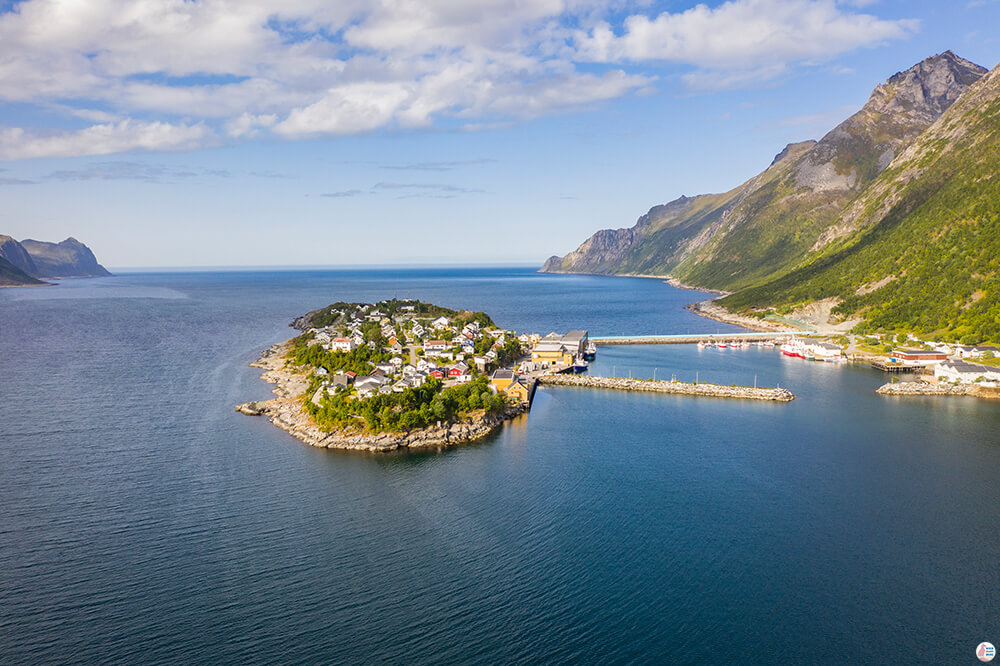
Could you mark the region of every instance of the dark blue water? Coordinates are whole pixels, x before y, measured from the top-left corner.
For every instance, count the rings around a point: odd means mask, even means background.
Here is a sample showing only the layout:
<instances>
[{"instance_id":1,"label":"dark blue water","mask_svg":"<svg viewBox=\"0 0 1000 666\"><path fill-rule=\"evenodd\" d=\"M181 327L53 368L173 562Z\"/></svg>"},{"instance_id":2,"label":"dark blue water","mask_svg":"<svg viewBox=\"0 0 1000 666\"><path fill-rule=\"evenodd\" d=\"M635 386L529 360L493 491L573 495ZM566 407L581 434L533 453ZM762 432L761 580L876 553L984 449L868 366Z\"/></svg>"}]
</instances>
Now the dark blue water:
<instances>
[{"instance_id":1,"label":"dark blue water","mask_svg":"<svg viewBox=\"0 0 1000 666\"><path fill-rule=\"evenodd\" d=\"M270 395L248 364L263 347L289 336L291 317L334 300L375 300L396 295L488 311L503 326L542 332L585 326L594 334L708 332L728 329L680 309L699 295L650 280L536 275L527 270L480 270L161 274L66 282L55 288L0 290L0 662L423 663L427 662L972 663L977 642L1000 639L1000 483L1000 405L968 399L885 399L872 393L883 377L863 368L808 363L763 349L698 351L694 346L601 348L593 372L735 383L788 386L800 398L784 405L570 389L541 389L530 414L483 443L449 451L379 457L311 449L265 422L233 413L233 404Z\"/></svg>"}]
</instances>

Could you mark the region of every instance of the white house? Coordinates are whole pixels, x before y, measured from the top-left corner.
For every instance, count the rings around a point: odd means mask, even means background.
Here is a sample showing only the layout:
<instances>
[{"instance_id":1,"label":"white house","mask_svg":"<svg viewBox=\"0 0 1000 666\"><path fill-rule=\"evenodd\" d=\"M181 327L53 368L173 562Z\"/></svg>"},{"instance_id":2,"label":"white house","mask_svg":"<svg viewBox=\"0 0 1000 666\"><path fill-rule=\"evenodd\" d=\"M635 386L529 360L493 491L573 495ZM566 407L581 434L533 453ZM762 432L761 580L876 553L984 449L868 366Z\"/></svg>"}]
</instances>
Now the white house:
<instances>
[{"instance_id":1,"label":"white house","mask_svg":"<svg viewBox=\"0 0 1000 666\"><path fill-rule=\"evenodd\" d=\"M330 343L330 347L331 351L350 352L358 345L354 339L350 338L338 337L340 338L334 338Z\"/></svg>"},{"instance_id":2,"label":"white house","mask_svg":"<svg viewBox=\"0 0 1000 666\"><path fill-rule=\"evenodd\" d=\"M952 383L973 383L980 379L982 383L992 384L1000 381L1000 368L971 363L961 360L949 360L934 366L934 375L936 380Z\"/></svg>"},{"instance_id":3,"label":"white house","mask_svg":"<svg viewBox=\"0 0 1000 666\"><path fill-rule=\"evenodd\" d=\"M434 320L431 325L435 328L440 329L449 327L451 321L447 318L442 316Z\"/></svg>"},{"instance_id":4,"label":"white house","mask_svg":"<svg viewBox=\"0 0 1000 666\"><path fill-rule=\"evenodd\" d=\"M423 349L425 353L438 353L444 351L449 347L449 343L444 340L428 340L423 345Z\"/></svg>"},{"instance_id":5,"label":"white house","mask_svg":"<svg viewBox=\"0 0 1000 666\"><path fill-rule=\"evenodd\" d=\"M991 353L995 356L1000 355L1000 350L992 346L956 346L956 352L960 358L983 358L986 353Z\"/></svg>"}]
</instances>

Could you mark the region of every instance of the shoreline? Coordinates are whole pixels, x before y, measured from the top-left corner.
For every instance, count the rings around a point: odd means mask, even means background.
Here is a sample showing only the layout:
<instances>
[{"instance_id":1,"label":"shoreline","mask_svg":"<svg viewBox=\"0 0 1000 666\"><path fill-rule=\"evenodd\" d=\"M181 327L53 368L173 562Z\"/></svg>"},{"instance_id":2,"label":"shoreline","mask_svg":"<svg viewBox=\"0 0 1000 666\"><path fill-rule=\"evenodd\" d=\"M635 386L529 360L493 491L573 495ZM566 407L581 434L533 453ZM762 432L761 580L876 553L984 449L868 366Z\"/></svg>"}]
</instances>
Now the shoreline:
<instances>
[{"instance_id":1,"label":"shoreline","mask_svg":"<svg viewBox=\"0 0 1000 666\"><path fill-rule=\"evenodd\" d=\"M264 370L260 378L274 386L274 399L244 403L235 407L237 412L250 416L266 416L270 423L310 446L321 448L375 452L388 452L403 449L419 449L456 446L482 440L497 431L503 423L527 412L527 405L510 406L503 414L494 416L480 413L465 421L451 422L415 430L374 434L358 432L325 431L318 427L302 407L302 397L308 385L304 375L285 369L285 356L292 339L268 347L250 366Z\"/></svg>"},{"instance_id":2,"label":"shoreline","mask_svg":"<svg viewBox=\"0 0 1000 666\"><path fill-rule=\"evenodd\" d=\"M572 271L544 271L540 269L536 273L555 275L583 275L609 277L626 277L631 278L654 279L663 281L678 289L690 290L726 296L732 293L727 291L704 287L698 287L687 284L670 275L645 274L623 273L607 273Z\"/></svg>"}]
</instances>

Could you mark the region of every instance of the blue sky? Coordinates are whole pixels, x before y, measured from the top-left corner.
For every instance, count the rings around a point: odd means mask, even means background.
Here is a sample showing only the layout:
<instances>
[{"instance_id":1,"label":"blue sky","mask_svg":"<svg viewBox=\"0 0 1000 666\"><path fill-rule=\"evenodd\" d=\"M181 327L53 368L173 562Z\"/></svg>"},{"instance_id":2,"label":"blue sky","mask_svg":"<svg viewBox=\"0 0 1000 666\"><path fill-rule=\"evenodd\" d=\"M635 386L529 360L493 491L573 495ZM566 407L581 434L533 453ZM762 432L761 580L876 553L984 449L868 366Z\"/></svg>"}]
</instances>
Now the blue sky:
<instances>
[{"instance_id":1,"label":"blue sky","mask_svg":"<svg viewBox=\"0 0 1000 666\"><path fill-rule=\"evenodd\" d=\"M629 226L650 207L681 196L728 190L761 170L788 142L820 137L864 103L875 84L929 56L949 49L990 69L1000 60L1000 1L740 0L712 3L548 0L530 2L445 0L225 0L122 2L118 0L0 2L0 234L58 241L71 235L88 243L106 265L115 267L509 263L536 263L573 249L596 229Z\"/></svg>"}]
</instances>

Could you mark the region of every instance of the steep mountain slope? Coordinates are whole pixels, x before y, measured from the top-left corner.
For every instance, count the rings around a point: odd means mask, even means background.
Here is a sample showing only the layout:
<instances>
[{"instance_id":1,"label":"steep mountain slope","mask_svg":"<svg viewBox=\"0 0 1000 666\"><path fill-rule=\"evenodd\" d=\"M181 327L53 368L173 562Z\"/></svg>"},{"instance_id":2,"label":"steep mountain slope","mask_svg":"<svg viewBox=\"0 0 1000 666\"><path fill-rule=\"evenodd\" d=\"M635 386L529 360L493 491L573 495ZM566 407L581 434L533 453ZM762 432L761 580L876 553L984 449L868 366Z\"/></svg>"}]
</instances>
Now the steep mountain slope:
<instances>
[{"instance_id":1,"label":"steep mountain slope","mask_svg":"<svg viewBox=\"0 0 1000 666\"><path fill-rule=\"evenodd\" d=\"M600 231L567 256L549 258L542 270L548 272L586 272L620 274L670 274L692 285L727 290L736 290L774 278L794 268L812 253L843 235L840 214L921 132L931 125L968 87L984 75L986 70L949 52L930 57L877 87L864 107L817 142L804 142L787 146L764 172L728 193L681 199L652 209L630 229Z\"/></svg>"},{"instance_id":2,"label":"steep mountain slope","mask_svg":"<svg viewBox=\"0 0 1000 666\"><path fill-rule=\"evenodd\" d=\"M7 235L0 235L0 256L8 261L22 271L30 275L37 275L37 268L30 255L19 242Z\"/></svg>"},{"instance_id":3,"label":"steep mountain slope","mask_svg":"<svg viewBox=\"0 0 1000 666\"><path fill-rule=\"evenodd\" d=\"M33 274L39 277L95 277L112 275L105 268L98 263L94 254L86 245L71 237L59 243L42 242L28 239L20 243L30 256L36 267Z\"/></svg>"},{"instance_id":4,"label":"steep mountain slope","mask_svg":"<svg viewBox=\"0 0 1000 666\"><path fill-rule=\"evenodd\" d=\"M23 286L40 285L45 283L32 277L13 264L4 257L0 256L0 286Z\"/></svg>"},{"instance_id":5,"label":"steep mountain slope","mask_svg":"<svg viewBox=\"0 0 1000 666\"><path fill-rule=\"evenodd\" d=\"M840 303L833 312L841 316L862 316L868 327L878 329L903 329L925 334L938 334L972 343L984 340L1000 341L1000 65L973 86L889 165L872 185L845 211L838 223L821 240L807 264L774 281L739 292L719 302L730 309L775 307L790 308L819 299L834 298Z\"/></svg>"}]
</instances>

